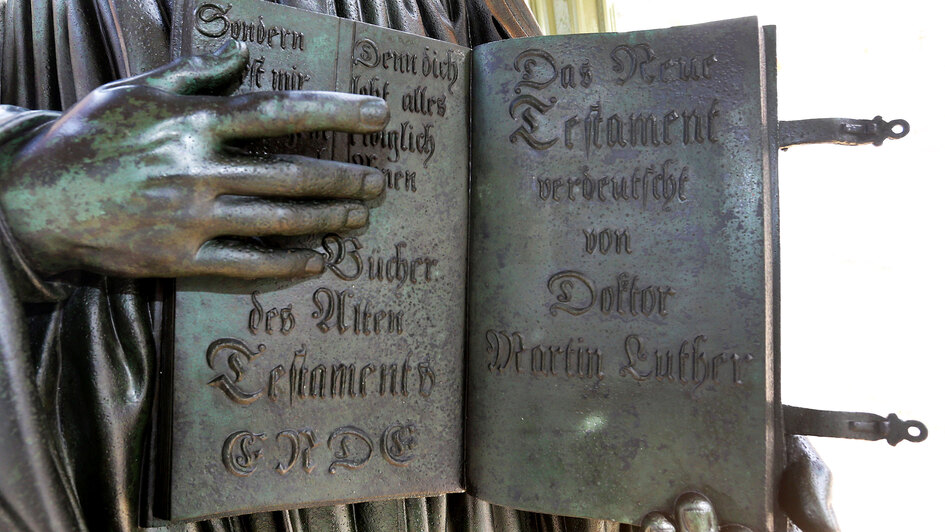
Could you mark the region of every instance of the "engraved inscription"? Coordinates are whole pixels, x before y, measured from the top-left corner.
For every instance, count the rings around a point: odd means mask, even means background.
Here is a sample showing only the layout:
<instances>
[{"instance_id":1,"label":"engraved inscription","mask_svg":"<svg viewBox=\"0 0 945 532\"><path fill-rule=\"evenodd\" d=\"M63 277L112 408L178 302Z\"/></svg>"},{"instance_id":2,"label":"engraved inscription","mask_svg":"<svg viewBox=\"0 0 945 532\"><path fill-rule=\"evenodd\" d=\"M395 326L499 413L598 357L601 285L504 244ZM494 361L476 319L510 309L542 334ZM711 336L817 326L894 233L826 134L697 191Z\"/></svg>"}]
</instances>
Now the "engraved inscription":
<instances>
[{"instance_id":1,"label":"engraved inscription","mask_svg":"<svg viewBox=\"0 0 945 532\"><path fill-rule=\"evenodd\" d=\"M243 430L235 432L228 436L224 443L222 453L223 464L227 471L236 476L245 477L251 475L256 469L257 464L264 454L258 445L267 438L265 433L255 433Z\"/></svg>"},{"instance_id":2,"label":"engraved inscription","mask_svg":"<svg viewBox=\"0 0 945 532\"><path fill-rule=\"evenodd\" d=\"M675 383L692 386L694 392L709 379L715 384L729 383L741 386L746 365L755 358L751 353L730 353L722 352L707 356L703 348L708 339L705 335L697 335L691 340L685 340L679 344L678 349L662 349L658 347L646 347L642 338L634 333L625 338L624 345L626 363L620 370L620 376L629 376L640 382L651 381Z\"/></svg>"},{"instance_id":3,"label":"engraved inscription","mask_svg":"<svg viewBox=\"0 0 945 532\"><path fill-rule=\"evenodd\" d=\"M592 255L596 253L601 255L616 254L632 254L630 233L629 229L615 229L607 228L602 230L588 229L582 230L584 237L584 250L586 254Z\"/></svg>"},{"instance_id":4,"label":"engraved inscription","mask_svg":"<svg viewBox=\"0 0 945 532\"><path fill-rule=\"evenodd\" d=\"M229 368L232 373L232 377L225 373L219 374L208 382L208 385L218 388L231 400L238 404L245 405L251 404L261 396L263 390L247 391L236 384L243 380L245 372L244 365L253 361L266 350L265 344L259 344L255 352L245 343L240 340L232 338L223 338L210 343L206 353L206 360L209 367L214 370L219 355L224 355Z\"/></svg>"},{"instance_id":5,"label":"engraved inscription","mask_svg":"<svg viewBox=\"0 0 945 532\"><path fill-rule=\"evenodd\" d=\"M303 464L302 467L307 474L311 473L315 467L312 451L320 445L313 429L309 428L305 428L300 430L287 429L282 431L277 434L276 441L284 440L289 444L288 451L285 461L281 460L276 464L274 469L281 475L284 475L291 471L301 458Z\"/></svg>"},{"instance_id":6,"label":"engraved inscription","mask_svg":"<svg viewBox=\"0 0 945 532\"><path fill-rule=\"evenodd\" d=\"M440 261L429 256L408 254L408 244L404 240L394 244L393 255L386 255L378 249L373 249L367 259L368 280L394 283L399 290L405 284L421 284L436 280L435 267ZM352 281L360 279L364 271L365 261L361 252L363 246L357 237L341 237L336 234L329 234L323 237L321 247L317 250L324 256L326 267L341 280ZM280 328L288 332L294 325L294 317L291 317L291 305L279 311L279 316L285 315L292 321L288 326L283 322ZM251 314L251 331L258 327L258 318L255 323ZM263 316L261 307L258 307L259 316ZM267 333L271 324L267 321Z\"/></svg>"},{"instance_id":7,"label":"engraved inscription","mask_svg":"<svg viewBox=\"0 0 945 532\"><path fill-rule=\"evenodd\" d=\"M407 397L414 391L425 398L430 396L436 384L436 373L428 359L412 364L410 353L399 363L320 363L310 366L306 365L306 355L304 348L295 353L288 372L281 363L270 370L267 392L269 399L273 401L287 400L289 404L310 399L326 399L363 398L373 395L392 398Z\"/></svg>"},{"instance_id":8,"label":"engraved inscription","mask_svg":"<svg viewBox=\"0 0 945 532\"><path fill-rule=\"evenodd\" d=\"M325 16L306 13L255 0L198 0L180 15L186 26L175 36L181 56L209 53L231 39L242 43L245 65L232 92L337 90L386 100L391 115L385 130L368 134L320 131L235 142L233 149L244 155L304 157L367 165L381 172L388 190L377 215L378 231L271 236L256 244L314 254L325 270L319 279L186 279L176 285L178 327L172 332L176 386L174 418L194 430L170 433L167 480L176 493L168 503L170 519L193 520L242 508L350 500L380 472L385 481L375 492L388 497L434 482L451 489L461 487L456 467L463 450L449 441L461 436L462 403L455 402L454 392L462 392L463 339L447 333L463 320L452 305L464 292L466 244L468 227L454 222L468 211L469 152L452 150L457 142L468 148L468 49ZM225 485L235 487L222 510L198 495ZM343 187L339 195L358 195L373 183Z\"/></svg>"},{"instance_id":9,"label":"engraved inscription","mask_svg":"<svg viewBox=\"0 0 945 532\"><path fill-rule=\"evenodd\" d=\"M240 477L247 477L256 473L261 462L269 457L268 463L272 464L271 469L281 476L287 475L300 464L305 475L313 474L317 466L315 452L322 446L313 428L307 427L300 429L287 429L279 431L272 440L266 434L243 430L233 432L224 441L222 452L223 465L228 473ZM368 432L358 426L346 425L332 431L327 440L327 451L331 454L326 471L333 475L344 469L355 470L363 468L375 454L375 440ZM394 422L386 427L376 439L385 461L396 467L406 467L417 457L413 452L418 448L417 427L413 422L402 423Z\"/></svg>"},{"instance_id":10,"label":"engraved inscription","mask_svg":"<svg viewBox=\"0 0 945 532\"><path fill-rule=\"evenodd\" d=\"M515 94L520 94L522 87L538 90L548 87L557 79L558 73L556 62L553 56L544 50L532 48L522 52L514 59L513 64L516 71L522 73L522 80L516 83L514 90ZM547 69L544 75L538 72L539 69Z\"/></svg>"},{"instance_id":11,"label":"engraved inscription","mask_svg":"<svg viewBox=\"0 0 945 532\"><path fill-rule=\"evenodd\" d=\"M445 57L438 57L438 51L425 48L422 56L411 52L394 50L379 50L378 46L372 39L362 38L355 43L352 60L353 64L371 69L378 68L396 73L414 75L428 78L446 80L449 93L453 93L453 87L459 78L459 65L454 50L447 50Z\"/></svg>"},{"instance_id":12,"label":"engraved inscription","mask_svg":"<svg viewBox=\"0 0 945 532\"><path fill-rule=\"evenodd\" d=\"M307 474L311 474L315 467L314 459L312 456L312 452L316 447L320 445L315 435L314 430L306 428L300 431L302 437L305 444L305 447L302 453L303 469Z\"/></svg>"},{"instance_id":13,"label":"engraved inscription","mask_svg":"<svg viewBox=\"0 0 945 532\"><path fill-rule=\"evenodd\" d=\"M404 328L404 311L393 309L380 309L368 298L357 299L352 289L337 290L319 286L313 293L312 298L315 309L310 316L317 321L317 328L324 334L334 329L340 334L344 334L350 330L355 335L403 334Z\"/></svg>"},{"instance_id":14,"label":"engraved inscription","mask_svg":"<svg viewBox=\"0 0 945 532\"><path fill-rule=\"evenodd\" d=\"M492 360L488 365L488 369L496 374L501 374L506 370L518 373L528 373L541 377L558 376L573 378L600 380L604 378L603 365L603 355L598 348L583 344L584 338L570 339L563 345L539 345L528 347L524 346L522 334L515 332L488 330L486 334L487 352Z\"/></svg>"},{"instance_id":15,"label":"engraved inscription","mask_svg":"<svg viewBox=\"0 0 945 532\"><path fill-rule=\"evenodd\" d=\"M275 329L284 335L289 333L295 326L296 322L292 310L291 304L280 309L272 308L265 311L259 300L260 295L259 291L253 291L251 295L252 309L249 314L248 327L251 334L256 335L259 331L261 325L266 333L271 335Z\"/></svg>"},{"instance_id":16,"label":"engraved inscription","mask_svg":"<svg viewBox=\"0 0 945 532\"><path fill-rule=\"evenodd\" d=\"M267 72L269 75L270 82L266 88L271 88L271 90L303 90L306 82L311 80L311 75L298 71L298 66L292 66L290 70L282 69L274 69L270 71L264 68L266 59L263 55L251 60L247 68L244 79L250 88L263 89Z\"/></svg>"},{"instance_id":17,"label":"engraved inscription","mask_svg":"<svg viewBox=\"0 0 945 532\"><path fill-rule=\"evenodd\" d=\"M517 119L516 113L520 108L524 108L519 115L525 126L518 127L509 137L510 142L515 143L520 139L524 140L533 150L547 150L557 143L558 138L543 140L536 138L535 134L539 128L539 123L534 115L533 110L543 115L553 108L557 102L557 98L551 97L547 103L530 94L524 94L513 99L509 107L509 114L513 119Z\"/></svg>"},{"instance_id":18,"label":"engraved inscription","mask_svg":"<svg viewBox=\"0 0 945 532\"><path fill-rule=\"evenodd\" d=\"M353 148L380 148L388 151L386 162L400 162L403 154L414 153L423 156L423 166L425 167L436 151L436 139L433 131L434 123L426 122L415 124L405 120L398 125L373 134L349 135L349 145ZM376 77L364 78L360 75L352 75L349 92L378 97L390 101L390 82ZM404 110L414 112L414 109L425 109L429 102L415 105L415 98L426 94L426 89L409 91L403 97ZM377 155L354 151L349 156L349 162L378 167ZM441 116L446 113L446 97L444 93L440 98L434 98L435 101L441 101L437 114ZM419 112L420 115L429 116L433 113ZM442 106L442 114L438 111Z\"/></svg>"},{"instance_id":19,"label":"engraved inscription","mask_svg":"<svg viewBox=\"0 0 945 532\"><path fill-rule=\"evenodd\" d=\"M558 81L560 87L573 89L577 87L587 88L591 86L593 77L588 59L583 60L578 68L571 64L564 64L559 69L558 62L548 51L532 48L519 53L513 61L513 66L517 72L522 72L521 81L517 82L514 89L515 94L521 94L522 87L538 90L542 90Z\"/></svg>"},{"instance_id":20,"label":"engraved inscription","mask_svg":"<svg viewBox=\"0 0 945 532\"><path fill-rule=\"evenodd\" d=\"M354 470L362 468L370 459L374 451L373 445L369 436L362 430L353 426L346 426L336 429L328 438L328 448L334 450L334 459L328 469L328 473L335 474L339 466Z\"/></svg>"},{"instance_id":21,"label":"engraved inscription","mask_svg":"<svg viewBox=\"0 0 945 532\"><path fill-rule=\"evenodd\" d=\"M410 453L417 444L415 433L416 426L412 423L402 424L398 422L391 425L385 429L381 441L381 452L385 459L391 464L400 467L405 466L416 457Z\"/></svg>"},{"instance_id":22,"label":"engraved inscription","mask_svg":"<svg viewBox=\"0 0 945 532\"><path fill-rule=\"evenodd\" d=\"M617 84L622 85L635 78L648 84L656 82L665 83L684 81L696 81L704 79L711 79L711 66L719 62L715 53L699 57L678 57L660 60L653 48L647 42L633 45L618 45L612 50L610 55L613 62L612 70L621 75L616 79Z\"/></svg>"},{"instance_id":23,"label":"engraved inscription","mask_svg":"<svg viewBox=\"0 0 945 532\"><path fill-rule=\"evenodd\" d=\"M325 362L307 363L308 354L304 345L294 352L290 362L279 362L261 375L256 364L250 372L243 364L256 359L266 348L262 344L259 351L254 353L240 340L225 338L213 342L208 349L208 361L212 369L218 354L229 351L229 364L233 377L225 373L218 375L209 381L208 385L220 389L229 400L241 405L250 405L263 395L263 388L249 393L236 384L252 373L251 382L265 377L265 394L272 402L287 401L290 406L299 401L322 399L363 398L374 395L396 401L398 397L408 397L412 393L417 393L424 398L430 397L437 383L435 370L428 356L414 363L412 353L408 352L401 362L369 362L363 363Z\"/></svg>"},{"instance_id":24,"label":"engraved inscription","mask_svg":"<svg viewBox=\"0 0 945 532\"><path fill-rule=\"evenodd\" d=\"M556 300L549 307L549 312L553 317L560 311L577 316L595 309L605 316L612 313L634 316L640 315L648 317L652 315L665 316L669 315L669 298L677 294L671 287L666 285L643 285L638 276L623 272L616 274L616 283L598 288L594 281L579 271L567 270L552 275L548 280L547 287Z\"/></svg>"},{"instance_id":25,"label":"engraved inscription","mask_svg":"<svg viewBox=\"0 0 945 532\"><path fill-rule=\"evenodd\" d=\"M432 116L435 114L440 117L445 116L446 110L446 98L445 94L433 95L428 95L428 87L423 86L419 86L406 92L402 98L402 110L409 112L428 116Z\"/></svg>"},{"instance_id":26,"label":"engraved inscription","mask_svg":"<svg viewBox=\"0 0 945 532\"><path fill-rule=\"evenodd\" d=\"M706 107L679 109L617 111L607 110L600 101L586 105L587 111L567 117L541 120L535 114L546 116L559 103L556 96L542 97L539 93L549 88L576 89L590 87L594 78L590 64L584 59L579 67L572 64L561 65L548 51L532 48L522 52L513 60L513 68L522 75L514 88L515 97L510 100L509 113L512 119L521 123L508 138L512 144L522 140L535 151L548 150L564 137L563 145L568 151L580 147L588 156L594 150L633 147L653 147L681 142L685 146L693 144L718 143L718 120L721 114L718 99ZM719 61L714 53L701 58L677 57L658 62L656 54L648 44L618 45L610 54L614 63L612 70L618 74L615 83L621 86L631 79L639 78L648 84L711 79L710 66ZM530 89L532 93L523 93L523 89Z\"/></svg>"},{"instance_id":27,"label":"engraved inscription","mask_svg":"<svg viewBox=\"0 0 945 532\"><path fill-rule=\"evenodd\" d=\"M586 154L605 148L612 149L619 147L654 147L662 145L671 145L678 141L685 146L708 143L718 143L718 119L721 113L718 100L714 100L708 107L679 110L673 109L662 111L639 111L628 113L614 113L608 114L600 102L588 105L585 115L573 115L563 120L561 129L564 139L566 149L583 148Z\"/></svg>"},{"instance_id":28,"label":"engraved inscription","mask_svg":"<svg viewBox=\"0 0 945 532\"><path fill-rule=\"evenodd\" d=\"M629 377L638 382L668 383L691 387L694 392L709 381L717 385L743 385L746 367L755 357L749 353L718 352L711 354L706 353L707 336L701 334L685 340L671 349L647 346L640 335L630 334L624 338L624 363L619 369L620 377ZM522 333L488 329L485 334L488 370L495 375L529 374L538 377L558 377L601 380L605 378L605 357L598 347L585 344L584 337L570 338L566 343L525 346Z\"/></svg>"},{"instance_id":29,"label":"engraved inscription","mask_svg":"<svg viewBox=\"0 0 945 532\"><path fill-rule=\"evenodd\" d=\"M399 44L387 44L362 36L357 39L352 49L351 64L350 93L369 95L385 99L395 116L384 130L367 134L352 134L348 136L348 162L378 168L383 171L389 190L418 192L418 173L412 166L427 168L437 151L438 133L443 123L434 119L445 118L451 105L460 105L454 94L466 96L456 85L459 81L464 53L453 49L439 50L425 46L422 52ZM406 164L411 167L393 168L390 163ZM413 165L414 159L421 164Z\"/></svg>"},{"instance_id":30,"label":"engraved inscription","mask_svg":"<svg viewBox=\"0 0 945 532\"><path fill-rule=\"evenodd\" d=\"M281 461L276 464L275 468L278 473L283 475L293 468L298 460L301 448L299 435L298 431L291 430L284 430L278 433L276 438L277 442L282 439L287 440L290 446L289 456L285 463Z\"/></svg>"},{"instance_id":31,"label":"engraved inscription","mask_svg":"<svg viewBox=\"0 0 945 532\"><path fill-rule=\"evenodd\" d=\"M363 271L363 264L359 251L363 246L356 237L341 237L335 234L328 234L322 238L322 249L325 260L325 266L340 279L347 281L351 281L360 277Z\"/></svg>"},{"instance_id":32,"label":"engraved inscription","mask_svg":"<svg viewBox=\"0 0 945 532\"><path fill-rule=\"evenodd\" d=\"M688 166L681 165L674 159L666 159L660 164L650 164L646 166L634 166L626 175L592 176L587 166L582 167L580 173L576 177L558 178L534 177L538 199L544 202L590 202L594 203L621 202L636 202L643 209L647 208L648 203L665 212L669 212L671 205L688 201L687 188L690 178Z\"/></svg>"},{"instance_id":33,"label":"engraved inscription","mask_svg":"<svg viewBox=\"0 0 945 532\"><path fill-rule=\"evenodd\" d=\"M355 134L349 135L349 145L353 150L357 148L380 148L388 150L387 162L395 163L401 161L403 155L411 153L416 154L422 157L422 163L425 169L436 151L436 137L434 133L434 123L430 122L416 125L408 121L403 121L398 124L379 132L368 134ZM371 166L376 166L376 160L371 156L365 158L364 154L357 152L353 152L349 162Z\"/></svg>"},{"instance_id":34,"label":"engraved inscription","mask_svg":"<svg viewBox=\"0 0 945 532\"><path fill-rule=\"evenodd\" d=\"M305 50L305 33L278 26L267 26L263 17L259 16L257 20L231 20L228 15L233 5L225 7L212 3L204 3L197 8L195 12L196 19L195 24L196 31L209 38L219 38L227 36L237 41L253 43L271 48L279 48L283 50Z\"/></svg>"},{"instance_id":35,"label":"engraved inscription","mask_svg":"<svg viewBox=\"0 0 945 532\"><path fill-rule=\"evenodd\" d=\"M275 91L290 90L303 90L304 83L311 80L311 76L307 74L298 71L297 67L293 65L290 70L280 69L271 71L271 89Z\"/></svg>"},{"instance_id":36,"label":"engraved inscription","mask_svg":"<svg viewBox=\"0 0 945 532\"><path fill-rule=\"evenodd\" d=\"M394 170L386 168L381 170L385 178L388 189L397 190L402 190L412 192L417 192L417 172L408 170Z\"/></svg>"},{"instance_id":37,"label":"engraved inscription","mask_svg":"<svg viewBox=\"0 0 945 532\"><path fill-rule=\"evenodd\" d=\"M394 255L385 257L378 250L374 250L368 258L368 279L376 281L383 281L395 283L397 288L402 287L408 281L412 284L434 281L433 268L438 264L438 260L427 256L418 256L408 257L406 251L407 243L402 241L395 244Z\"/></svg>"}]
</instances>

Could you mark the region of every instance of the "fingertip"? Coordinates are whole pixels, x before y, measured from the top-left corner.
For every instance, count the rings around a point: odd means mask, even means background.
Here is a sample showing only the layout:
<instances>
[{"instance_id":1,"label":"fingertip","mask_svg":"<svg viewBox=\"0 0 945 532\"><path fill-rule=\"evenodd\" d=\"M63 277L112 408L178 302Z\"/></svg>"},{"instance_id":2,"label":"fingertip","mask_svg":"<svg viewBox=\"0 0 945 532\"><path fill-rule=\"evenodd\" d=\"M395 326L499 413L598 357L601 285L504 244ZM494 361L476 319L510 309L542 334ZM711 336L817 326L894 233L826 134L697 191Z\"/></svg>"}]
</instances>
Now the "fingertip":
<instances>
[{"instance_id":1,"label":"fingertip","mask_svg":"<svg viewBox=\"0 0 945 532\"><path fill-rule=\"evenodd\" d=\"M362 228L367 224L368 218L368 210L366 207L359 205L349 207L345 224L345 229L349 230Z\"/></svg>"},{"instance_id":2,"label":"fingertip","mask_svg":"<svg viewBox=\"0 0 945 532\"><path fill-rule=\"evenodd\" d=\"M321 274L324 270L324 257L318 253L314 253L308 260L305 265L304 273L307 275L316 275Z\"/></svg>"},{"instance_id":3,"label":"fingertip","mask_svg":"<svg viewBox=\"0 0 945 532\"><path fill-rule=\"evenodd\" d=\"M249 49L246 43L241 42L231 39L229 39L214 51L210 56L218 58L225 64L237 65L241 71L249 59Z\"/></svg>"},{"instance_id":4,"label":"fingertip","mask_svg":"<svg viewBox=\"0 0 945 532\"><path fill-rule=\"evenodd\" d=\"M644 517L641 523L642 532L676 532L676 528L667 516L659 512L651 512Z\"/></svg>"},{"instance_id":5,"label":"fingertip","mask_svg":"<svg viewBox=\"0 0 945 532\"><path fill-rule=\"evenodd\" d=\"M362 193L365 199L373 199L381 195L384 189L385 183L385 179L383 174L379 169L371 168L364 173L362 184Z\"/></svg>"},{"instance_id":6,"label":"fingertip","mask_svg":"<svg viewBox=\"0 0 945 532\"><path fill-rule=\"evenodd\" d=\"M675 506L678 508L684 506L688 508L712 509L711 504L707 497L698 492L692 491L680 494L675 501Z\"/></svg>"},{"instance_id":7,"label":"fingertip","mask_svg":"<svg viewBox=\"0 0 945 532\"><path fill-rule=\"evenodd\" d=\"M324 259L320 253L309 249L270 249L254 244L238 240L220 239L207 241L196 251L191 275L211 275L244 279L289 278L296 278L319 274L324 271Z\"/></svg>"},{"instance_id":8,"label":"fingertip","mask_svg":"<svg viewBox=\"0 0 945 532\"><path fill-rule=\"evenodd\" d=\"M239 50L243 49L247 49L246 45L237 41L233 39L229 39L218 47L212 54L216 56L227 56L233 54Z\"/></svg>"},{"instance_id":9,"label":"fingertip","mask_svg":"<svg viewBox=\"0 0 945 532\"><path fill-rule=\"evenodd\" d=\"M366 99L359 105L360 119L361 123L368 128L380 129L387 125L390 117L389 109L386 101L380 98L371 97Z\"/></svg>"},{"instance_id":10,"label":"fingertip","mask_svg":"<svg viewBox=\"0 0 945 532\"><path fill-rule=\"evenodd\" d=\"M688 492L680 495L676 500L675 505L678 523L680 532L718 532L719 528L718 520L710 501L703 495L697 492Z\"/></svg>"}]
</instances>

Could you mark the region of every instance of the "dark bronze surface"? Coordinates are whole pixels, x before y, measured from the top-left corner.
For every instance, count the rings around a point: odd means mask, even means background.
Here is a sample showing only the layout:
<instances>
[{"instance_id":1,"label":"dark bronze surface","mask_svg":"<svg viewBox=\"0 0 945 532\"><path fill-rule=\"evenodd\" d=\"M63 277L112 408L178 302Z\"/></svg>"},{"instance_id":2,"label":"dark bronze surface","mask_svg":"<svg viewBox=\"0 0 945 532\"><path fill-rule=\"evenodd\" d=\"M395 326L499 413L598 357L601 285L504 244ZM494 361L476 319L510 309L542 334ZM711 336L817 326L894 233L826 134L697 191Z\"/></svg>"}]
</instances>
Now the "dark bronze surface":
<instances>
[{"instance_id":1,"label":"dark bronze surface","mask_svg":"<svg viewBox=\"0 0 945 532\"><path fill-rule=\"evenodd\" d=\"M291 277L321 271L355 255L330 238L319 253L296 239L246 240L244 230L256 235L349 229L367 221L361 202L377 193L377 173L322 161L268 155L255 144L237 143L250 154L232 150L232 138L274 134L328 127L361 130L381 127L385 112L342 95L221 98L249 60L238 48L222 49L216 56L185 60L168 68L168 16L173 2L146 0L75 2L32 2L13 0L2 3L2 103L21 105L0 112L2 206L10 222L0 232L0 390L0 453L6 466L0 478L0 528L7 530L136 530L140 522L137 506L155 382L156 336L160 336L162 295L153 283L79 273L52 285L44 274L73 268L132 276L169 276L213 272L235 277ZM440 496L257 514L170 528L174 530L442 530L542 529L617 530L616 523L519 512L464 496ZM358 1L284 0L287 4L410 31L463 44L534 34L538 29L522 4L500 1ZM266 435L281 453L269 473L293 475L308 468L315 448L338 462L335 475L358 463L344 448L366 440L390 468L402 468L425 441L408 422L397 420L373 440L365 430L347 425L323 434L323 444L306 447L318 435L306 426ZM836 530L828 501L829 473L813 452L795 452L805 440L792 438L781 493L782 505L804 530ZM274 351L259 352L258 343L222 341L199 346L194 357L201 371L219 368L199 386L249 402L256 388L240 396L233 387L251 384L249 372ZM293 310L244 293L240 327L249 338L289 335L301 327ZM256 432L235 430L221 443L217 459L222 467L245 474ZM766 31L769 122L774 121L773 46ZM283 64L282 88L295 89L290 64ZM282 365L290 381L297 352L289 350ZM232 193L268 201L234 203ZM288 287L298 283L272 280L259 285ZM769 146L778 146L777 131L768 127ZM23 304L34 297L55 302L39 305ZM214 488L200 495L211 500L221 495ZM868 132L871 124L855 122L850 127ZM303 206L299 198L328 200ZM772 174L776 173L776 153L769 154ZM672 511L671 500L654 508ZM104 83L149 72L101 88ZM693 529L712 528L711 518ZM569 472L565 482L584 482Z\"/></svg>"},{"instance_id":2,"label":"dark bronze surface","mask_svg":"<svg viewBox=\"0 0 945 532\"><path fill-rule=\"evenodd\" d=\"M56 269L31 257L32 263L12 260L18 246L30 257L30 247L14 233L3 242L0 264L2 320L0 386L1 417L0 454L8 465L0 480L0 528L12 530L136 530L140 522L139 501L157 376L155 336L160 336L162 296L154 283L87 274L74 275L65 290L40 293L22 281L29 267L41 272ZM13 0L0 4L2 52L0 100L20 107L4 109L0 131L6 163L26 144L56 125L60 110L69 109L102 84L155 70L169 61L170 0L138 0L74 2L36 2ZM534 29L533 21L512 15L524 9L515 2L412 0L386 2L353 0L339 1L285 0L297 6L453 41L477 43L504 35L519 36ZM58 196L64 203L40 202L15 223L30 224L32 217L58 216L86 199L81 182L107 178L109 158L102 169L90 170L90 175L34 176L37 186L58 178L72 193ZM133 126L156 134L162 128L148 129L147 122L162 117L123 103L120 98L109 98L115 131ZM131 240L141 211L132 204L90 213L102 219L105 229L129 228ZM368 507L342 507L333 522L320 512L302 512L300 521L320 529L345 525L345 515L371 529L359 516L370 513ZM243 523L248 529L267 530L286 516L276 513L200 525L220 529ZM107 134L94 147L107 152L109 141L118 143L113 149L141 149L129 135ZM131 183L148 174L149 165L164 160L145 150L137 164L141 172L121 172ZM82 156L63 144L48 157L77 160ZM172 268L144 263L154 275L173 275ZM207 72L196 69L187 78L212 75L214 61L204 61ZM155 253L145 247L117 257L123 265L140 251ZM430 500L431 507L445 508L445 496ZM73 267L90 267L57 251ZM181 141L214 147L186 134ZM35 305L24 302L38 297L57 301ZM422 526L443 527L445 522L430 518ZM183 111L176 123L198 118ZM398 501L403 509L426 501ZM27 178L4 171L3 180ZM376 522L378 531L399 528ZM127 243L121 238L110 242L120 249ZM218 151L203 152L208 164ZM67 251L72 243L62 238L58 243ZM187 149L169 150L186 159ZM172 128L166 131L173 137L183 130ZM132 115L140 121L121 123Z\"/></svg>"},{"instance_id":3,"label":"dark bronze surface","mask_svg":"<svg viewBox=\"0 0 945 532\"><path fill-rule=\"evenodd\" d=\"M774 529L774 489L779 461L776 444L774 313L776 230L773 217L773 182L769 172L770 124L765 121L767 68L757 20L749 19L626 34L530 38L483 45L473 51L473 168L471 214L467 467L470 492L491 502L532 510L637 522L654 508L668 508L679 493L696 486L713 500L722 519L760 530Z\"/></svg>"},{"instance_id":4,"label":"dark bronze surface","mask_svg":"<svg viewBox=\"0 0 945 532\"><path fill-rule=\"evenodd\" d=\"M832 437L873 441L886 440L892 447L904 440L912 442L923 442L927 437L928 431L923 423L913 420L903 421L893 412L885 418L872 413L826 411L795 407L786 405L783 407L785 430L788 434Z\"/></svg>"},{"instance_id":5,"label":"dark bronze surface","mask_svg":"<svg viewBox=\"0 0 945 532\"><path fill-rule=\"evenodd\" d=\"M301 135L246 147L255 153L293 153L379 168L377 186L386 190L384 201L372 211L369 231L339 235L313 227L293 234L319 233L291 241L289 245L316 250L324 260L327 275L304 281L233 281L199 278L178 281L173 320L173 404L168 433L170 518L176 519L402 496L444 493L462 489L463 359L467 184L467 49L455 45L252 0L221 4L199 0L183 6L182 55L206 53L233 38L248 44L250 61L238 92L248 96L271 90L332 90L381 97L391 103L391 123L374 135ZM364 217L346 229L358 229Z\"/></svg>"},{"instance_id":6,"label":"dark bronze surface","mask_svg":"<svg viewBox=\"0 0 945 532\"><path fill-rule=\"evenodd\" d=\"M879 115L870 120L839 118L832 118L812 119L780 122L779 127L780 147L785 150L791 146L807 144L820 144L824 143L844 145L858 145L871 143L876 146L881 146L886 139L900 139L909 133L910 127L907 121L900 119L887 122Z\"/></svg>"}]
</instances>

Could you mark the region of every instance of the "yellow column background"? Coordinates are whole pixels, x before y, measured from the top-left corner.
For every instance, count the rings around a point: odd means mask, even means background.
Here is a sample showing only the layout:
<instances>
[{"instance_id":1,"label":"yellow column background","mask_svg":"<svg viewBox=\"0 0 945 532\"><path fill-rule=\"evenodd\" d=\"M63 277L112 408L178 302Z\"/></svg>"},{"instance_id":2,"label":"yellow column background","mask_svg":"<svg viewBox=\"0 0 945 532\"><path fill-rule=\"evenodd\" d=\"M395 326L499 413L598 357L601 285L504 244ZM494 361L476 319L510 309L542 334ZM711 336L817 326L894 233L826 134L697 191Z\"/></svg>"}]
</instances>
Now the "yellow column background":
<instances>
[{"instance_id":1,"label":"yellow column background","mask_svg":"<svg viewBox=\"0 0 945 532\"><path fill-rule=\"evenodd\" d=\"M615 12L610 0L525 0L545 34L552 35L579 33L586 33L609 32L615 31Z\"/></svg>"}]
</instances>

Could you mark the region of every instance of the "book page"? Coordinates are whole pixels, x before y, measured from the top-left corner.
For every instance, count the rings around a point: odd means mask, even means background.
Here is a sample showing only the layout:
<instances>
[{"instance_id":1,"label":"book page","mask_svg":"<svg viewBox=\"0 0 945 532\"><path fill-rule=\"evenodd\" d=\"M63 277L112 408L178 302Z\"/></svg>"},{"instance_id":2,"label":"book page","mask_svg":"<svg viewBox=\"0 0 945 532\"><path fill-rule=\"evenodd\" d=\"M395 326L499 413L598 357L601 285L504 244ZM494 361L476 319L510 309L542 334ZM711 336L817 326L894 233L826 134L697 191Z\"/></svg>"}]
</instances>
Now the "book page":
<instances>
[{"instance_id":1,"label":"book page","mask_svg":"<svg viewBox=\"0 0 945 532\"><path fill-rule=\"evenodd\" d=\"M491 43L473 51L473 166L471 192L467 451L469 492L493 503L534 511L638 523L650 510L672 511L674 497L688 490L700 490L714 502L724 523L741 523L755 530L772 530L773 500L775 357L772 197L767 167L768 131L765 116L763 49L756 19L745 19L638 33L539 37Z\"/></svg>"},{"instance_id":2,"label":"book page","mask_svg":"<svg viewBox=\"0 0 945 532\"><path fill-rule=\"evenodd\" d=\"M315 132L239 146L258 153L292 153L376 167L384 171L386 196L371 209L369 228L357 234L325 235L266 241L268 245L316 248L326 257L327 272L310 279L243 281L208 278L178 280L163 383L168 389L170 415L163 432L168 516L174 520L461 490L462 469L463 340L468 178L468 49L438 41L255 0L187 1L177 14L182 55L210 53L231 38L247 44L251 56L239 92L282 90L333 90L384 97L392 117L384 132L368 135Z\"/></svg>"}]
</instances>

